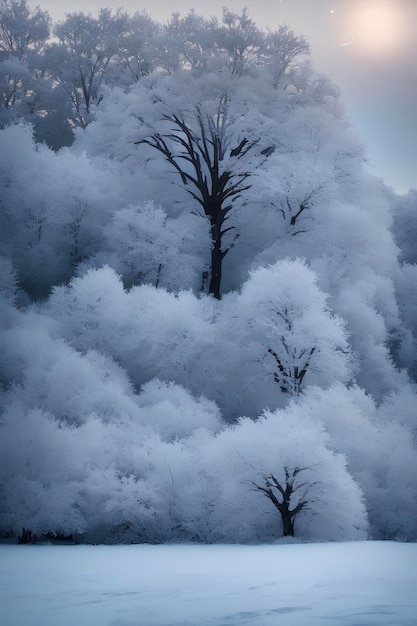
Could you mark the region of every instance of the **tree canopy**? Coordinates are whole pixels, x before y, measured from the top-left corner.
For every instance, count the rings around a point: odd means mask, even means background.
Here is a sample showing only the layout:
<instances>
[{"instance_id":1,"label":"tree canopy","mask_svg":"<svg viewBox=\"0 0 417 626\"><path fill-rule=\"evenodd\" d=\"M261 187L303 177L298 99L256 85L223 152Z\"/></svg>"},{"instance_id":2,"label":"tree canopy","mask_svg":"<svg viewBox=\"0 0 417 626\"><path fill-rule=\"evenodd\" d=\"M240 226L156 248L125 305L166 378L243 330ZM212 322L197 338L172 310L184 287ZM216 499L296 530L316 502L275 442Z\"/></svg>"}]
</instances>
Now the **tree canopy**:
<instances>
[{"instance_id":1,"label":"tree canopy","mask_svg":"<svg viewBox=\"0 0 417 626\"><path fill-rule=\"evenodd\" d=\"M70 13L56 25L41 8L30 10L25 0L0 0L0 419L0 536L28 541L69 536L84 542L263 542L294 534L304 540L417 539L416 361L417 317L415 231L416 190L401 199L365 169L366 151L348 124L338 89L310 64L308 41L284 25L265 33L244 10L239 15L225 8L221 19L174 13L166 25L153 21L147 13L101 10L98 14Z\"/></svg>"}]
</instances>

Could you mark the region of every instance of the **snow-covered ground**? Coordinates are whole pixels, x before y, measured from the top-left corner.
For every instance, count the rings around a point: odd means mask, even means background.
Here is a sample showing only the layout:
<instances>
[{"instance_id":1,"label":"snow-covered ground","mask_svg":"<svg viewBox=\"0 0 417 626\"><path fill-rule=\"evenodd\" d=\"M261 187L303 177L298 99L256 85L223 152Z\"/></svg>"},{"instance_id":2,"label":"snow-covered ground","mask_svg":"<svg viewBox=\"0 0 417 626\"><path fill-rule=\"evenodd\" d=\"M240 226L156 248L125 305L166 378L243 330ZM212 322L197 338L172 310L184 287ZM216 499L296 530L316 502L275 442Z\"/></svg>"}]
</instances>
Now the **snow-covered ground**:
<instances>
[{"instance_id":1,"label":"snow-covered ground","mask_svg":"<svg viewBox=\"0 0 417 626\"><path fill-rule=\"evenodd\" d=\"M52 546L48 545L22 546L0 545L0 625L5 626L169 626L308 626L417 625L417 545L386 542L323 544L284 544L255 546L219 545Z\"/></svg>"}]
</instances>

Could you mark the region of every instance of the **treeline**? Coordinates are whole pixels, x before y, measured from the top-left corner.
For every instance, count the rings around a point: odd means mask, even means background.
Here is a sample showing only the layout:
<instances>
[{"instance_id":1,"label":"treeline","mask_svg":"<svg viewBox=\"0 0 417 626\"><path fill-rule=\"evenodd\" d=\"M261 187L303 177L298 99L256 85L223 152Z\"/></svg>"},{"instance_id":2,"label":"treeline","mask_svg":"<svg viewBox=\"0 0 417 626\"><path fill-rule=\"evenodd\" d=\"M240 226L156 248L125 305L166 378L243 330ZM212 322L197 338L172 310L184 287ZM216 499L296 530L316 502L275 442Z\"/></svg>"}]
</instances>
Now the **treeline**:
<instances>
[{"instance_id":1,"label":"treeline","mask_svg":"<svg viewBox=\"0 0 417 626\"><path fill-rule=\"evenodd\" d=\"M165 26L153 22L146 14L100 11L97 18L74 13L53 28L41 8L31 12L24 0L2 0L1 21L0 252L0 535L28 541L62 536L90 542L271 541L284 534L307 540L347 540L373 538L416 540L417 534L416 370L417 295L415 191L400 199L364 169L365 151L346 121L336 86L315 71L307 59L308 43L285 26L266 34L247 15L224 11L222 22L189 13L185 18L175 15Z\"/></svg>"},{"instance_id":2,"label":"treeline","mask_svg":"<svg viewBox=\"0 0 417 626\"><path fill-rule=\"evenodd\" d=\"M121 10L101 9L96 17L83 13L68 13L64 21L53 24L47 12L38 7L32 11L25 0L0 0L0 127L23 118L34 125L37 139L56 149L72 142L74 128L85 128L94 117L95 109L103 99L106 86L120 86L126 89L136 82L154 72L171 75L184 68L198 73L222 70L233 76L239 76L253 66L270 65L274 67L274 81L277 85L285 74L290 83L296 77L289 77L289 68L296 57L309 53L309 47L305 37L297 37L287 26L280 26L277 31L267 33L258 28L245 9L240 15L224 9L221 22L214 17L206 18L191 10L184 18L175 12L166 24L157 23L144 11L131 15Z\"/></svg>"}]
</instances>

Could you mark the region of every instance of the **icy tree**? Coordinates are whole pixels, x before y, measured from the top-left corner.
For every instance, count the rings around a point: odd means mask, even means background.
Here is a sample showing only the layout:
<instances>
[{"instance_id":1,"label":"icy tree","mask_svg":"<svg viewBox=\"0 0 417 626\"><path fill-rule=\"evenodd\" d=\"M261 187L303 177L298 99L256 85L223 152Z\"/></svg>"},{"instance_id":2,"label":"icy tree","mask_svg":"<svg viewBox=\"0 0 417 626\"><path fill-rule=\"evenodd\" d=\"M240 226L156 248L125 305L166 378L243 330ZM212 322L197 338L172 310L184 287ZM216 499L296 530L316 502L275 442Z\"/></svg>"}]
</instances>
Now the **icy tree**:
<instances>
[{"instance_id":1,"label":"icy tree","mask_svg":"<svg viewBox=\"0 0 417 626\"><path fill-rule=\"evenodd\" d=\"M205 253L209 243L200 228L200 218L192 214L183 214L174 219L169 217L163 208L149 201L140 206L129 206L114 212L111 222L103 228L103 249L94 257L89 259L85 265L99 267L105 264L111 265L122 277L126 287L142 284L152 284L156 287L164 287L171 291L178 291L188 287L197 293L201 288L202 278L208 262Z\"/></svg>"},{"instance_id":2,"label":"icy tree","mask_svg":"<svg viewBox=\"0 0 417 626\"><path fill-rule=\"evenodd\" d=\"M31 10L26 0L1 0L0 5L0 128L23 117L33 122L38 121L40 117L45 115L44 89L51 89L51 84L46 82L42 65L42 56L50 34L51 22L49 15L38 7Z\"/></svg>"},{"instance_id":3,"label":"icy tree","mask_svg":"<svg viewBox=\"0 0 417 626\"><path fill-rule=\"evenodd\" d=\"M210 223L211 253L210 279L208 292L220 300L223 260L231 246L224 246L224 235L233 230L226 223L238 199L250 186L248 181L254 164L248 164L245 157L253 151L258 142L244 137L237 139L233 126L233 118L229 118L228 98L226 94L219 101L215 115L203 112L198 105L190 120L182 114L169 114L162 117L169 130L163 133L159 132L137 143L145 143L160 152L169 163L178 173L189 194L199 205ZM269 154L269 148L263 148L260 156Z\"/></svg>"},{"instance_id":4,"label":"icy tree","mask_svg":"<svg viewBox=\"0 0 417 626\"><path fill-rule=\"evenodd\" d=\"M66 19L57 25L54 32L60 43L50 46L49 53L49 70L64 92L72 105L73 117L73 123L84 128L90 121L93 108L99 104L102 98L102 85L112 59L120 52L120 39L127 27L127 16L119 10L114 14L108 9L101 9L97 18L81 13L67 14Z\"/></svg>"},{"instance_id":5,"label":"icy tree","mask_svg":"<svg viewBox=\"0 0 417 626\"><path fill-rule=\"evenodd\" d=\"M283 26L274 33L262 32L244 10L239 16L225 8L222 19L175 15L162 27L145 14L127 15L102 10L96 18L81 13L69 15L56 29L58 40L46 44L49 21L40 9L30 13L24 1L0 0L0 65L3 99L2 124L22 116L37 127L21 124L0 129L0 514L1 534L32 538L73 533L79 540L96 542L167 541L274 541L282 532L306 540L352 540L365 538L369 519L372 538L416 540L416 393L408 372L415 373L416 308L413 234L415 195L397 200L363 168L364 150L346 123L336 88L304 59L309 44ZM63 144L57 119L75 127L75 143L55 153L34 139L43 137L57 149ZM16 83L6 77L16 69ZM392 204L397 208L392 231Z\"/></svg>"},{"instance_id":6,"label":"icy tree","mask_svg":"<svg viewBox=\"0 0 417 626\"><path fill-rule=\"evenodd\" d=\"M289 395L299 395L310 385L326 386L336 378L346 382L352 377L354 365L352 361L343 321L332 314L327 305L327 296L318 288L316 275L301 260L291 261L286 259L268 267L256 269L243 286L240 294L229 294L224 300L223 316L218 322L224 333L223 349L227 356L226 363L231 361L233 365L229 373L222 374L229 380L229 393L244 398L240 410L251 413L252 404L262 389L263 402L269 406L276 406ZM263 407L256 404L258 412Z\"/></svg>"},{"instance_id":7,"label":"icy tree","mask_svg":"<svg viewBox=\"0 0 417 626\"><path fill-rule=\"evenodd\" d=\"M307 482L296 484L297 475L309 468L303 468L297 467L290 470L286 467L284 469L285 478L285 482L279 480L273 475L267 476L263 484L260 485L253 483L256 489L262 492L272 503L279 512L282 520L283 532L283 536L294 536L294 524L296 516L308 505L307 492L312 485ZM303 490L301 497L297 497L295 492L302 488ZM293 503L296 498L297 502Z\"/></svg>"},{"instance_id":8,"label":"icy tree","mask_svg":"<svg viewBox=\"0 0 417 626\"><path fill-rule=\"evenodd\" d=\"M208 477L203 487L211 502L210 524L215 541L274 541L285 532L290 536L294 529L293 522L296 517L296 535L301 539L315 539L338 540L338 537L365 538L368 527L366 513L360 488L347 470L346 459L341 455L334 454L323 426L306 415L301 408L294 411L280 410L263 412L257 420L242 417L236 424L225 429L206 445L200 462ZM270 495L277 499L272 507ZM279 508L284 512L285 528ZM278 485L282 488L284 495L280 493ZM290 501L285 502L286 495Z\"/></svg>"},{"instance_id":9,"label":"icy tree","mask_svg":"<svg viewBox=\"0 0 417 626\"><path fill-rule=\"evenodd\" d=\"M102 231L120 200L120 192L114 185L115 179L105 164L67 151L56 154L45 146L36 144L31 126L21 124L3 129L0 133L0 192L2 200L0 215L0 254L8 257L13 262L22 288L35 298L46 296L54 284L68 281L81 261L85 260L104 244Z\"/></svg>"}]
</instances>

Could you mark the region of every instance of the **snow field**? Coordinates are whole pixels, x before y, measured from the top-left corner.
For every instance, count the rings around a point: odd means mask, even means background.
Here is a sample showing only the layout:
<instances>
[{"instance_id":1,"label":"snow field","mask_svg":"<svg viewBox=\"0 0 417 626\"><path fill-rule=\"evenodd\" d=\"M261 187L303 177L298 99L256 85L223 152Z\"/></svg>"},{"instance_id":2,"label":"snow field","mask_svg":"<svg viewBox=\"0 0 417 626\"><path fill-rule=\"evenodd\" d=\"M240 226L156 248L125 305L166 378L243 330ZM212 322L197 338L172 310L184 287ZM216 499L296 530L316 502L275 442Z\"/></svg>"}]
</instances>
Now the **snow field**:
<instances>
[{"instance_id":1,"label":"snow field","mask_svg":"<svg viewBox=\"0 0 417 626\"><path fill-rule=\"evenodd\" d=\"M385 542L353 542L320 544L228 545L53 546L49 545L23 546L0 545L0 624L7 626L307 626L324 625L363 626L367 625L414 626L417 622L417 544Z\"/></svg>"}]
</instances>

